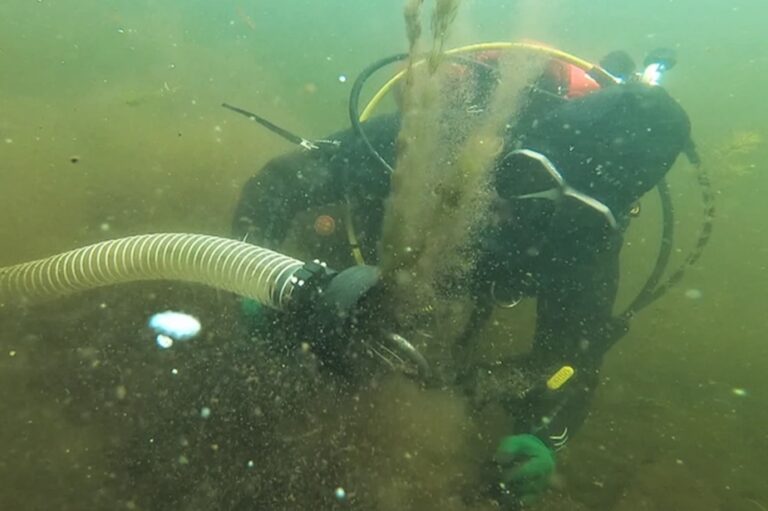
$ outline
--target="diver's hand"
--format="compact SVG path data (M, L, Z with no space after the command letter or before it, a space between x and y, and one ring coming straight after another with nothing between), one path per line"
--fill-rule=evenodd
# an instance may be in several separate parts
M555 468L555 460L554 453L536 436L529 434L506 436L500 443L494 459L501 469L501 482L514 497L522 503L528 503L536 499L547 487Z

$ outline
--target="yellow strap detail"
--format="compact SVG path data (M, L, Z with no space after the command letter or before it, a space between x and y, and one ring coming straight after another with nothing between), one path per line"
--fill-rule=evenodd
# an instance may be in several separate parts
M547 388L551 390L557 390L563 386L574 375L575 371L571 366L566 365L562 367L549 378L546 383Z
M347 197L344 215L344 222L348 241L352 255L357 265L364 265L365 263L364 257L360 248L359 243L354 228L352 214L352 205Z

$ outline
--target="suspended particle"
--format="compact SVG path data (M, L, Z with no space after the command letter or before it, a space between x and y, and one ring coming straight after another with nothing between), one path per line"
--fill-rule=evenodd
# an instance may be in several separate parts
M172 338L166 335L161 334L156 337L156 345L162 349L166 349L171 348L174 342Z
M330 236L335 232L336 228L336 223L334 218L329 215L324 214L316 217L314 224L314 232L320 236Z
M701 290L693 288L689 289L687 289L684 294L686 298L693 300L697 300L702 298L703 294Z

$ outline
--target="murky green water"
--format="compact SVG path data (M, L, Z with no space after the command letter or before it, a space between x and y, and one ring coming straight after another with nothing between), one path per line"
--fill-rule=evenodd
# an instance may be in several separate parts
M227 295L199 287L156 283L107 289L0 315L0 509L374 509L493 509L487 501L466 499L489 452L495 420L473 421L461 398L450 392L424 391L394 378L375 388L349 389L317 384L294 358L254 346L246 337L236 301ZM267 161L293 147L218 105L223 101L241 105L309 138L347 127L346 102L353 76L372 60L406 49L401 1L168 1L4 0L0 14L0 266L38 258L104 239L140 233L177 231L228 235L232 211L242 183ZM561 458L558 485L535 509L757 511L768 506L768 489L763 468L768 455L768 352L764 292L768 283L765 189L768 128L762 103L768 71L767 7L762 0L719 2L670 1L516 2L465 0L453 28L452 44L533 37L592 60L619 47L638 57L658 45L678 48L680 63L664 83L689 112L702 156L711 172L717 200L714 236L704 256L668 294L633 320L631 332L608 355L590 419ZM658 236L656 198L647 198L624 255L622 298L627 299L649 271ZM696 239L702 209L692 169L681 159L669 177L678 215L676 264ZM145 326L149 314L171 308L195 313L205 325L200 339L173 350L159 351ZM527 304L492 324L484 336L497 344L527 336L534 309ZM339 485L362 498L339 503L333 493Z

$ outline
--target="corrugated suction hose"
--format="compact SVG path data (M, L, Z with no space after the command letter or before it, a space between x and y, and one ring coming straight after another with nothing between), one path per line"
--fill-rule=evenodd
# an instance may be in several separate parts
M176 233L166 233L135 236L102 242L46 258L0 269L0 306L16 303L34 302L108 285L145 280L175 280L205 284L251 298L268 307L282 309L289 301L297 280L293 274L303 266L303 262L264 248L234 240L204 235Z

